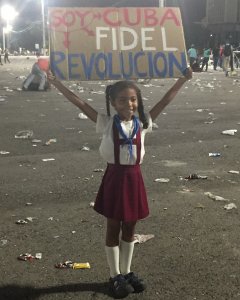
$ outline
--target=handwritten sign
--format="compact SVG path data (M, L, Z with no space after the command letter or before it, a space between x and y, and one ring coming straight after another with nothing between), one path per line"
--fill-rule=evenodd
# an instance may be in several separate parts
M56 76L63 80L98 80L113 79L111 80L146 78L155 78L182 77L182 72L187 66L185 44L180 11L178 8L152 8L147 7L127 8L117 8L113 7L101 8L69 8L55 7L49 9L50 55L51 67Z

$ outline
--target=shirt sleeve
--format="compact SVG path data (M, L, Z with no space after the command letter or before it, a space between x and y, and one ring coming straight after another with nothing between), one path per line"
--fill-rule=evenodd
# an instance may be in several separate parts
M105 114L100 114L98 113L97 117L96 128L96 132L99 133L104 133L105 130L110 119L110 116L104 115Z

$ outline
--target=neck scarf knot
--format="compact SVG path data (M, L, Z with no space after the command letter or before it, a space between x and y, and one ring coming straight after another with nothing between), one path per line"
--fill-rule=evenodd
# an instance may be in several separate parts
M130 159L134 158L133 157L133 139L137 132L138 132L139 128L139 122L137 118L138 117L133 116L133 129L132 133L130 137L127 137L127 136L124 132L121 125L121 121L119 115L114 115L114 122L120 134L124 141L123 145L126 144L128 145L128 150L130 155Z

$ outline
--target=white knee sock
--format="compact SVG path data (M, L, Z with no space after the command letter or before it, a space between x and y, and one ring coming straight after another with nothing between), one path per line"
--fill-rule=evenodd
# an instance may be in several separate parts
M105 246L106 256L107 254L107 259L110 270L110 275L112 278L119 274L120 274L119 265L119 246L111 247Z
M122 274L128 274L130 271L132 258L133 254L134 246L134 242L126 242L122 240L121 239L120 246L120 269Z

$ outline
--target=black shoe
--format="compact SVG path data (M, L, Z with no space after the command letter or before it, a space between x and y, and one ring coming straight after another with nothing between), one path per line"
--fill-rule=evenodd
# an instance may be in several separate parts
M134 292L134 290L132 286L130 285L122 274L120 274L111 279L110 277L109 282L110 286L110 290L113 295L113 296L115 299L119 299L127 297L129 294Z
M124 276L127 281L133 288L135 293L139 293L143 292L146 288L146 286L143 281L143 280L137 277L137 275L132 272L129 273L125 275Z

